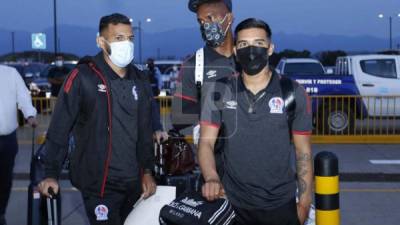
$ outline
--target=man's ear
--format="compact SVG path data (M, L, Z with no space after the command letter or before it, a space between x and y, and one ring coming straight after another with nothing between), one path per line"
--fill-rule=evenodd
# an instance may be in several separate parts
M235 45L233 48L233 52L236 57L237 54L237 50Z
M98 48L101 48L101 43L99 34L97 34L96 40L96 44Z
M112 54L111 53L110 47L107 44L104 38L105 37L99 36L96 39L96 40L98 47L108 54Z
M270 56L274 53L275 45L272 43L271 43L269 48L268 51L268 56Z

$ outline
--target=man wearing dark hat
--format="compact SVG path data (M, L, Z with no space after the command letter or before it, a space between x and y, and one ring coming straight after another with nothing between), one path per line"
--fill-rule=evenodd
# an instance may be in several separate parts
M232 12L232 4L231 0L190 0L188 6L190 11L196 13L202 37L206 44L184 63L180 71L177 87L172 103L172 122L175 129L180 130L198 124L200 111L200 95L207 93L207 83L212 83L220 79L236 74L235 65L235 61L233 55L233 35L231 27L234 19ZM222 148L222 142L216 143L217 161L219 161L218 150Z

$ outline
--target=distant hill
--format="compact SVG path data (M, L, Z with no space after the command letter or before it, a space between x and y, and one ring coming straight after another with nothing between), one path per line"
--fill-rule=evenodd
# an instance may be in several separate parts
M341 50L353 52L374 51L379 51L388 48L388 40L369 36L357 36L321 35L293 34L277 33L273 37L278 52L284 49L302 50L306 49L312 52L317 52L327 50ZM201 36L198 28L189 28L187 29L178 29L164 32L154 33L146 33L144 29L143 40L143 60L148 57L157 57L158 55L162 57L173 57L182 58L193 52L198 48L202 46ZM95 41L97 30L95 29L76 26L62 25L59 29L60 45L61 51L75 54L79 56L90 54L95 54L98 50ZM31 42L30 33L23 31L16 31L15 36L16 44L16 51L20 52L22 51L31 50ZM0 55L6 54L11 52L11 31L0 29ZM48 51L53 51L53 30L50 28L43 31L37 31L47 33L47 41ZM139 48L138 35L136 35L135 50L135 58L139 57L138 52ZM396 37L393 42L395 46L400 43L400 37Z

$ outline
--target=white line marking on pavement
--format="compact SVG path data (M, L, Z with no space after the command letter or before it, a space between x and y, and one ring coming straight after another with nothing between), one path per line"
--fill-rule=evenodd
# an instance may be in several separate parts
M400 165L400 160L369 160L371 164L382 165L390 165L394 164L396 165Z

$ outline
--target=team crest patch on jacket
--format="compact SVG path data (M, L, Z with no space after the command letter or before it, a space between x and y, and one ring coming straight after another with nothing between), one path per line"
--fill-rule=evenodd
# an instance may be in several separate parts
M269 102L270 113L273 114L281 114L283 113L284 103L283 99L279 97L273 97Z
M107 206L103 205L98 205L95 209L96 220L99 221L107 221L108 219L108 213L109 211Z

